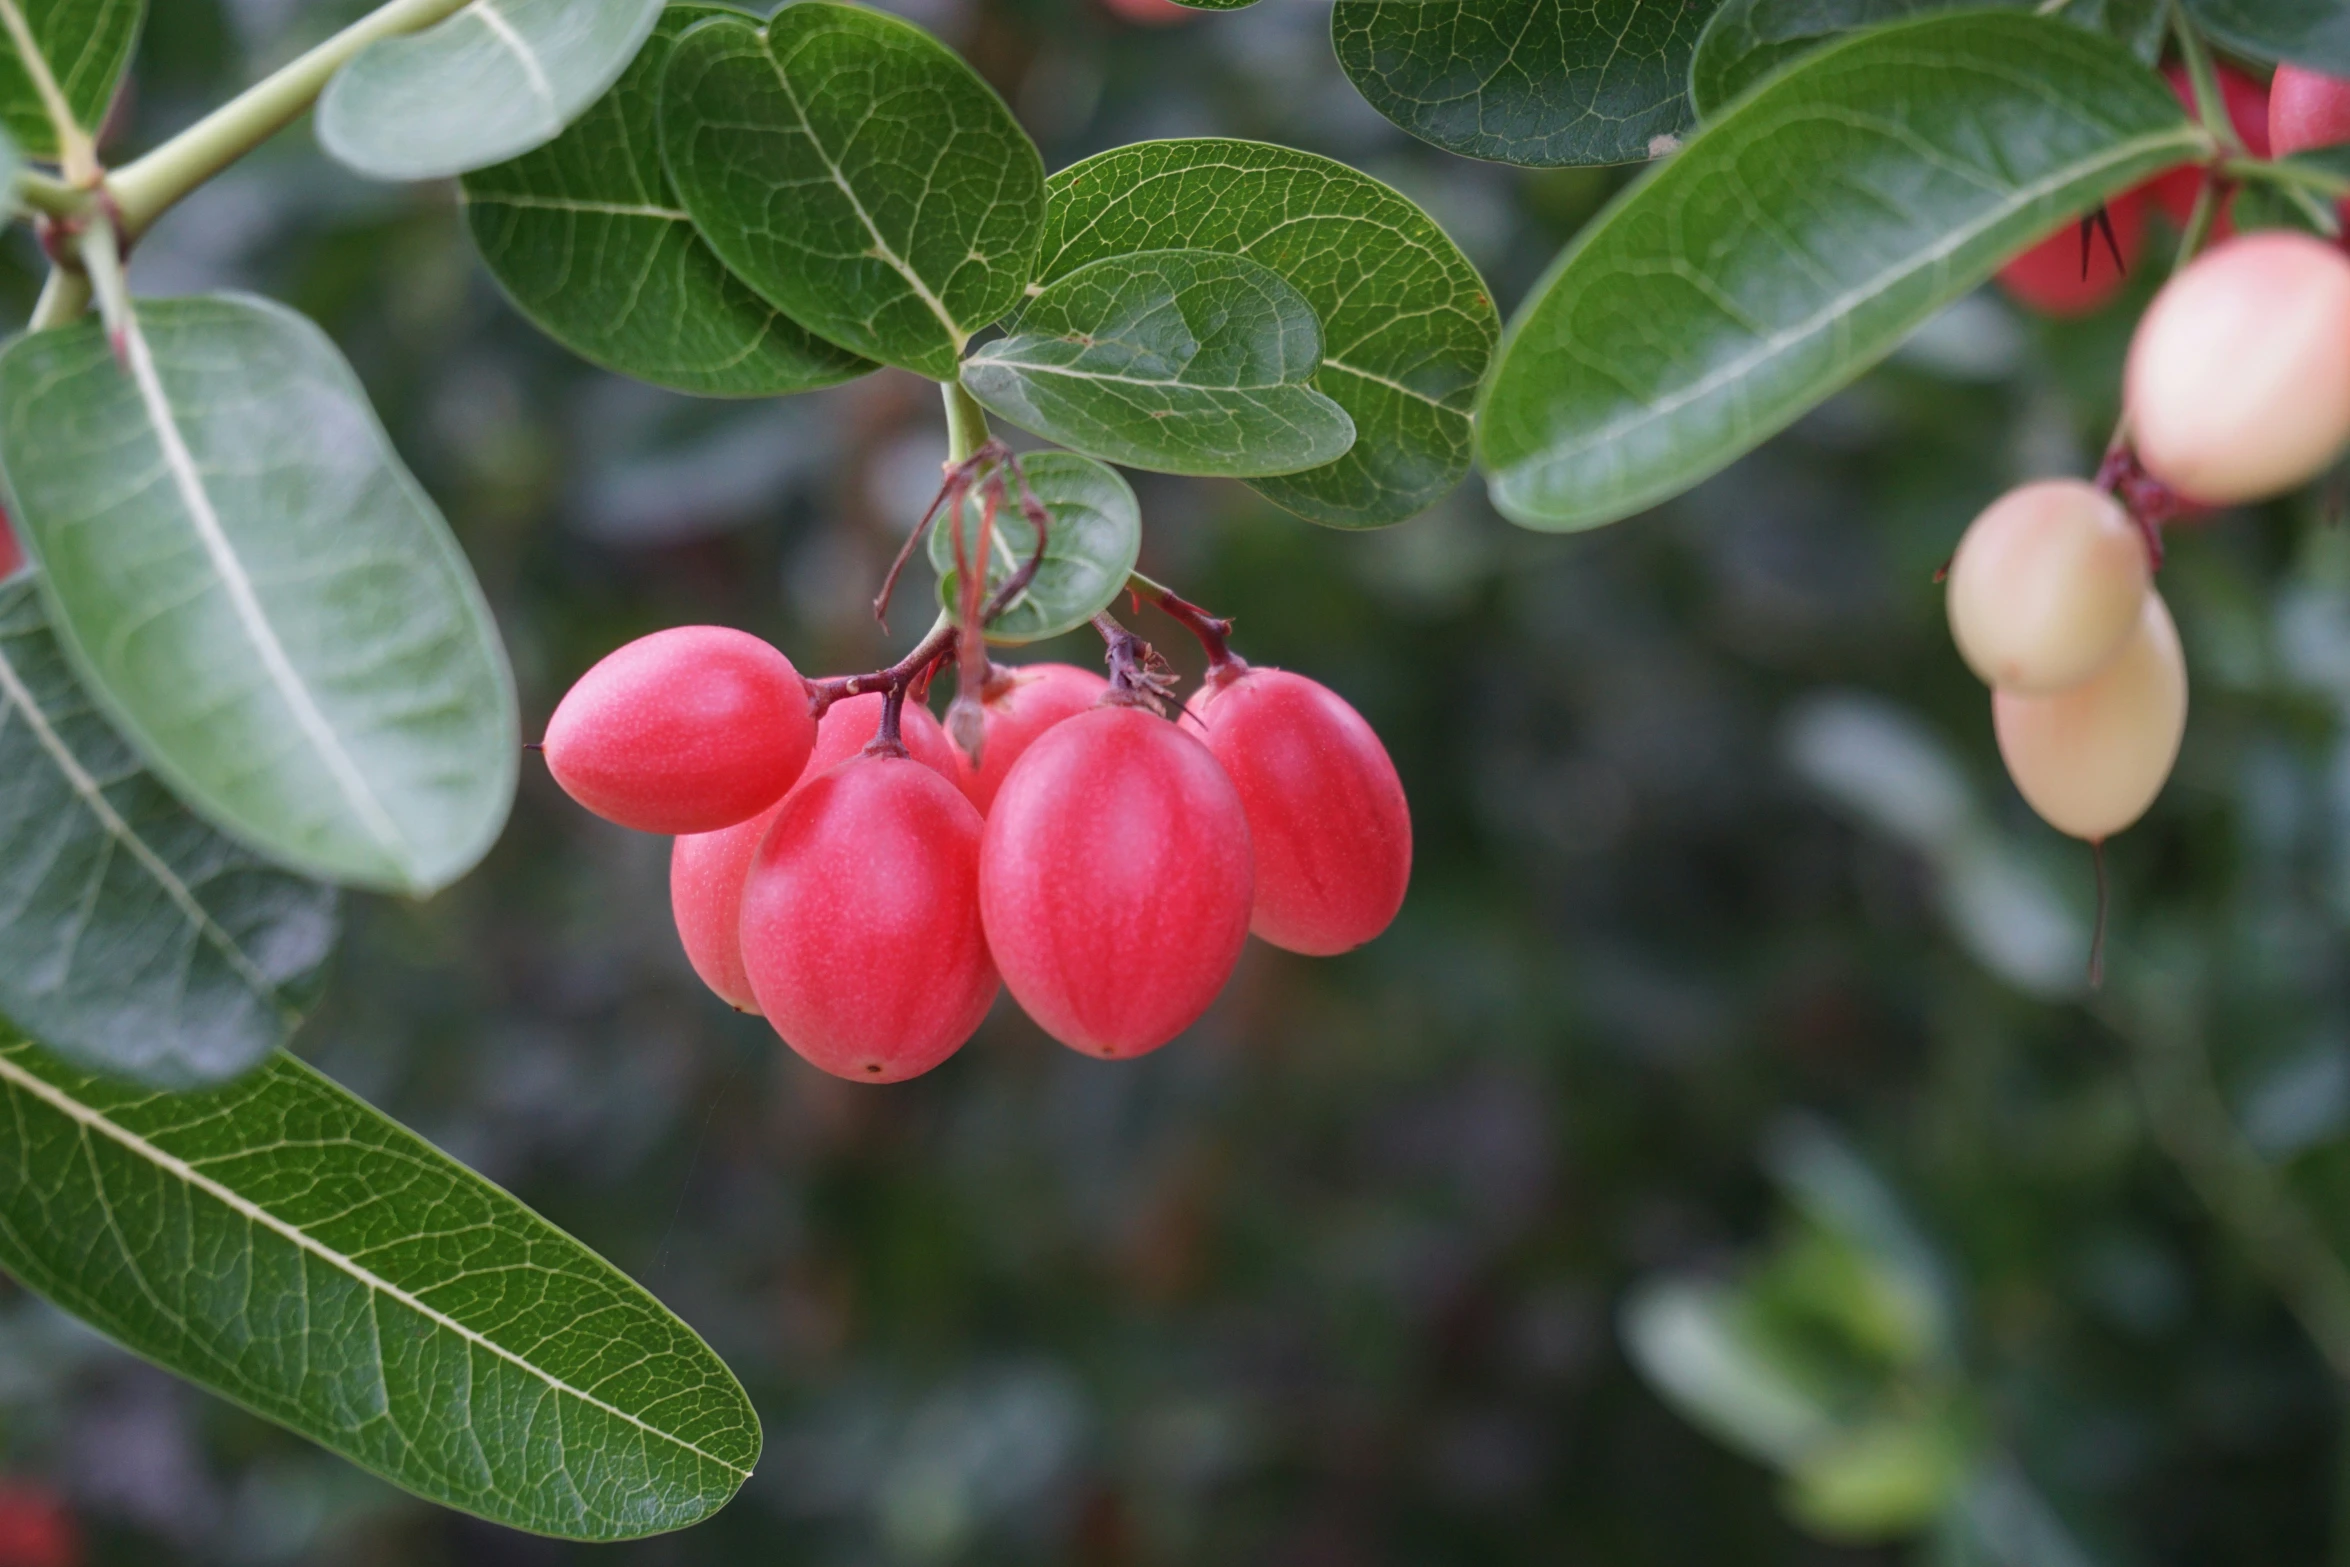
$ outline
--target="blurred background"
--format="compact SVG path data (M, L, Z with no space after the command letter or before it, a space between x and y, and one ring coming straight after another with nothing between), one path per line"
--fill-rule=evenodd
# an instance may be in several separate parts
M360 898L304 1055L611 1256L712 1340L761 1406L767 1456L735 1507L690 1535L593 1551L518 1536L432 1509L135 1360L0 1280L0 1563L882 1564L2153 1563L2350 1561L2341 1396L2350 1353L2350 545L2321 495L2176 533L2162 583L2187 637L2196 704L2178 777L2148 822L2113 845L2111 983L2088 992L2091 861L2031 819L1998 770L1985 698L1949 647L1933 575L1972 513L2019 477L2088 470L2108 428L2131 308L2055 325L1982 294L1765 450L1659 512L1582 538L1517 532L1470 486L1417 522L1374 535L1318 531L1230 485L1143 478L1146 570L1241 623L1240 650L1336 686L1387 738L1415 807L1418 876L1399 925L1366 951L1318 963L1253 946L1225 998L1193 1034L1138 1064L1100 1064L1053 1045L1006 1004L962 1054L917 1084L878 1092L825 1078L700 989L668 925L665 843L597 823L536 775L488 867L427 906ZM259 289L324 321L465 542L498 608L534 730L573 677L623 639L689 620L756 630L812 672L874 667L928 622L915 580L887 639L865 606L935 482L945 443L934 388L894 372L788 403L699 403L597 373L539 337L503 302L471 252L451 187L371 187L327 166L299 127L164 222L134 260L143 290ZM998 85L1057 167L1112 144L1171 134L1257 136L1336 155L1398 185L1453 232L1508 308L1625 175L1473 165L1416 145L1365 107L1336 69L1319 0L1172 18L1129 0L897 0ZM159 0L112 145L135 152L360 9L340 0ZM20 235L0 289L21 321L37 271ZM1189 669L1198 653L1150 614L1136 623Z

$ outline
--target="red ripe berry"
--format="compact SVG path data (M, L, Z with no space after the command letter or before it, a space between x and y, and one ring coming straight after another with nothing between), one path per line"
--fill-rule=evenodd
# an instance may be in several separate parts
M1254 861L1255 888L1251 930L1269 944L1295 952L1325 957L1350 950L1383 933L1400 909L1410 878L1412 845L1409 806L1390 757L1370 725L1336 693L1309 678L1276 669L1250 669L1198 692L1191 705L1206 724L1206 745L1232 780L1245 809Z
M24 556L8 522L5 512L0 512L0 581L12 576L24 565Z
M2113 242L2110 246L2103 231L2091 230L2085 268L2080 222L2069 222L2004 266L1997 275L2002 288L2019 302L2043 314L2062 318L2090 314L2111 300L2124 284L2127 268L2138 260L2144 237L2144 203L2135 191L2111 199L2106 208Z
M2222 97L2234 130L2254 157L2270 157L2270 90L2235 68L2222 64L2215 70ZM2191 215L2205 177L2200 167L2184 166L2155 178L2142 187L2174 225L2183 227ZM2196 109L2192 84L2184 66L2174 62L2162 71L2177 98L2192 114ZM2233 232L2232 223L2224 210L2217 214L2211 237L2218 240Z
M980 762L975 767L962 755L958 782L982 814L988 811L1010 769L1036 738L1054 725L1096 706L1110 685L1101 674L1063 663L1043 663L1010 670L1000 682L992 682L983 697L986 727Z
M0 1567L78 1567L85 1557L81 1535L75 1519L60 1497L43 1486L19 1482L0 1482Z
M777 801L801 775L816 737L806 686L786 656L755 637L723 627L682 627L654 634L617 649L584 675L559 705L548 726L544 748L549 769L565 790L589 810L623 826L666 835L708 832L749 820Z
M757 852L743 891L741 929L745 968L760 1009L791 1048L824 1071L859 1082L895 1082L926 1073L950 1056L978 1029L1000 987L978 912L981 816L951 783L910 758L859 756L796 789Z
M1205 746L1164 719L1134 707L1113 704L1066 720L1036 739L1006 778L987 820L981 863L981 906L991 950L1015 999L1046 1032L1075 1049L1105 1057L1139 1056L1173 1039L1204 1012L1228 980L1247 937L1253 883L1247 821L1237 790Z
M755 1014L760 1011L743 963L740 920L744 883L760 843L792 795L746 822L716 832L678 837L673 846L671 876L673 918L695 972L716 995L738 1010ZM813 752L793 793L859 753L877 734L884 698L873 692L833 703L819 724ZM914 759L959 785L962 760L935 717L925 708L909 703L901 718L901 737Z

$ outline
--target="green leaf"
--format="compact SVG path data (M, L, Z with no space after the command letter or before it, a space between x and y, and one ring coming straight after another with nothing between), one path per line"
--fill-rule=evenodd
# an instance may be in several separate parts
M1724 0L1698 41L1690 74L1691 98L1700 117L1713 118L1737 96L1773 70L1848 32L1961 8L1993 5L2022 10L2036 9L2036 0ZM2148 64L2160 57L2167 10L2162 0L2074 0L2057 14L2065 21L2115 37Z
M1374 108L1411 134L1445 150L1472 157L1532 166L1615 164L1649 159L1688 128L1691 118L1686 91L1691 55L1715 0L1338 0L1332 15L1333 40L1343 69Z
M1191 475L1242 477L1288 473L1332 463L1352 446L1355 431L1343 408L1311 387L1321 354L1320 325L1304 296L1275 272L1247 258L1204 251L1160 250L1112 257L1075 270L1042 289L1023 312L1014 334L984 346L963 364L963 384L981 403L1016 425L1093 456L1145 469Z
M504 1193L286 1054L225 1089L165 1096L78 1075L0 1029L0 1101L12 1141L0 1168L0 1265L22 1283L151 1360L427 1498L519 1529L583 1540L619 1540L688 1526L721 1508L751 1471L761 1447L757 1419L737 1381L695 1334L625 1275Z
M1045 211L1041 157L997 95L948 49L910 23L876 12L814 0L800 0L777 14L763 31L746 21L706 21L677 41L662 92L662 148L676 191L709 244L735 273L808 329L856 353L949 382L970 336L1015 308L1028 281Z
M284 865L326 878L421 894L470 869L500 831L514 792L520 740L511 679L486 603L445 523L399 462L349 368L323 332L286 308L246 296L144 301L121 368L96 321L20 337L0 355L0 463L59 638L95 700L179 796L220 827Z
M94 135L103 121L134 50L145 11L145 0L14 0L79 125ZM0 123L29 156L55 160L60 151L53 126L11 37L0 29Z
M1309 520L1340 527L1376 527L1414 516L1452 490L1472 459L1474 402L1499 336L1499 317L1477 271L1427 214L1393 189L1331 159L1247 140L1202 139L1143 143L1101 154L1054 175L1037 280L1048 283L1104 257L1177 245L1244 256L1277 271L1303 294L1323 324L1323 356L1312 384L1351 415L1359 440L1339 462L1290 476L1252 481L1260 493Z
M2184 0L2188 15L2209 37L2230 52L2266 63L2289 62L2332 75L2350 78L2350 9L2337 0Z
M2160 80L2114 42L2060 23L2011 12L1938 16L1848 37L1770 79L1597 217L1560 258L1513 323L1480 413L1480 448L1497 506L1527 527L1583 529L1631 514L1684 490L1760 443L1889 353L1911 330L2065 219L2165 167L2207 156L2210 145Z
M1141 539L1140 505L1124 479L1109 466L1072 453L1047 451L1020 458L1032 494L1050 514L1045 557L1032 583L987 628L988 641L1018 646L1080 628L1117 598L1137 564ZM985 579L990 596L1027 564L1035 549L1035 532L1019 508L1018 480L1007 474L1007 500L996 512ZM939 578L939 597L951 615L957 608L960 581L955 562L955 542L949 519L942 518L930 533L929 556ZM976 495L966 503L966 550L977 546L983 506Z
M329 83L316 106L316 132L327 153L361 173L389 181L444 178L505 161L553 140L617 80L659 19L663 0L474 0L463 9L422 32L378 40L359 51Z
M658 139L659 87L675 38L699 19L741 15L712 5L676 4L662 12L658 27L615 87L555 142L525 157L468 175L463 186L470 228L489 268L520 309L541 329L587 359L628 375L686 392L728 396L778 395L837 384L875 366L811 334L733 276L699 235L678 202L661 162Z
M21 579L0 587L0 1013L78 1065L173 1089L220 1081L250 1069L291 1036L308 1005L337 931L334 890L275 870L216 833L182 808L90 704L48 628L33 581Z

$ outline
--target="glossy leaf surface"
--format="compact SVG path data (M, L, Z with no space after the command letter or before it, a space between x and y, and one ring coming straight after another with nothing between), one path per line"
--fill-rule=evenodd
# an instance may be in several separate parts
M1440 148L1471 157L1534 166L1617 164L1650 158L1687 128L1691 118L1686 91L1690 58L1714 0L1337 0L1331 24L1340 64L1371 105L1408 132Z
M1015 307L1027 282L1044 215L1044 178L1040 155L995 93L950 50L912 24L861 8L804 0L779 12L764 30L747 21L707 21L677 41L662 90L662 148L676 191L710 245L734 272L804 326L854 353L950 381L968 338Z
M671 5L621 80L561 137L533 153L465 177L468 226L491 271L523 312L550 336L593 362L659 385L705 395L756 396L796 392L839 383L874 366L810 333L733 276L699 235L674 194L659 156L658 111L660 81L677 35L699 20L742 14L704 5Z
M1834 43L1764 84L1589 224L1514 321L1482 410L1480 447L1497 505L1524 525L1557 530L1597 526L1671 497L1760 443L1889 353L1913 328L2055 225L2161 168L2199 156L2208 144L2160 80L2118 44L2064 24L2017 13L1982 12L1924 19Z
M1046 555L1030 585L986 628L989 641L1015 645L1040 640L1079 628L1117 599L1137 561L1141 539L1140 507L1126 480L1106 465L1070 452L1043 452L1022 458L1029 489L1049 514ZM1018 507L1019 483L1007 475L1010 500L996 511L985 573L990 596L1026 564L1035 551L1035 532ZM952 614L958 605L955 539L948 519L939 520L928 542L930 559L939 576L940 601ZM965 549L977 548L983 507L976 496L965 505Z
M337 933L333 889L278 871L206 826L177 802L90 704L51 633L31 579L0 585L0 1013L81 1066L175 1089L224 1080L254 1066L288 1038L302 1017Z
M420 33L379 40L360 51L329 83L316 108L317 136L331 156L362 173L389 181L443 178L502 162L554 140L616 82L660 17L663 0L473 0L460 11Z
M398 461L349 368L319 328L283 307L246 296L145 301L122 369L95 320L18 338L0 357L0 460L58 637L95 700L177 794L219 826L284 865L329 879L420 894L441 887L472 866L501 829L514 791L520 737L511 680L486 603L444 521Z
M2263 62L2287 61L2337 77L2350 77L2350 9L2336 0L2184 0L2186 11L2206 34L2227 50Z
M618 1540L688 1526L725 1505L754 1465L761 1445L757 1420L735 1378L694 1333L628 1278L513 1199L286 1054L229 1087L186 1095L157 1094L79 1075L0 1028L0 1115L12 1129L11 1157L0 1162L0 1265L19 1281L144 1356L427 1498L521 1529L579 1539Z
M1162 472L1237 477L1293 472L1333 462L1351 447L1355 431L1343 408L1311 387L1322 352L1319 324L1305 296L1268 268L1241 257L1204 251L1166 250L1111 257L1070 272L1036 294L1011 335L979 349L963 366L963 383L984 405L1016 425L1098 458Z
M1474 401L1499 335L1499 317L1476 269L1426 213L1391 188L1338 162L1288 148L1237 140L1201 139L1140 143L1096 156L1055 175L1038 276L1047 283L1104 257L1175 245L1244 256L1277 271L1303 294L1321 321L1324 353L1312 384L1346 410L1359 432L1355 446L1333 465L1252 483L1262 494L1312 521L1343 527L1380 526L1414 516L1457 485L1471 463Z
M79 126L94 134L102 122L133 53L145 12L145 0L15 0ZM55 158L59 151L53 126L11 37L0 29L0 123L21 148L35 157Z

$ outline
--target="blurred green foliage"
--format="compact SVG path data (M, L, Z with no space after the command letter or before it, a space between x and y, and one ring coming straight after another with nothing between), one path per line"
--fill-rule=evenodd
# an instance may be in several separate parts
M1243 488L1141 477L1146 570L1241 622L1241 650L1337 686L1388 738L1416 809L1419 875L1401 923L1371 949L1323 964L1258 949L1194 1036L1139 1064L1102 1065L1053 1046L1007 1007L959 1058L915 1085L879 1093L823 1078L700 990L667 927L666 845L597 824L537 778L488 868L428 905L364 901L304 1054L614 1258L692 1321L745 1377L768 1423L767 1459L737 1506L694 1534L594 1554L624 1563L1351 1563L2308 1562L2339 1554L2350 1200L2350 546L2316 497L2177 534L2162 581L2187 637L2196 704L2180 774L2149 822L2113 846L2113 984L2087 994L2090 863L2033 822L1998 773L1985 700L1948 645L1932 575L1972 513L2019 476L2085 469L2109 425L2128 311L2059 328L1979 296L1756 456L1659 512L1584 538L1535 538L1499 523L1473 487L1393 532L1332 534L1279 514ZM365 186L327 167L300 128L161 224L133 261L147 292L252 286L316 314L344 346L477 563L515 653L533 726L580 669L625 637L688 620L755 629L813 671L872 666L891 648L864 606L944 451L931 389L895 374L789 403L700 403L620 382L567 358L500 301L468 249L450 189ZM23 1295L0 1294L0 1450L11 1473L67 1496L106 1563L545 1564L590 1556L435 1512L145 1368ZM1045 144L1049 166L1153 134L1255 135L1345 157L1421 199L1485 269L1506 309L1619 176L1471 165L1404 140L1346 87L1311 0L1139 30L1080 0L924 0L901 7L966 50ZM155 8L114 145L144 147L355 8L268 0L175 0ZM22 313L36 257L20 235L3 292ZM918 581L900 597L900 643L924 620Z

